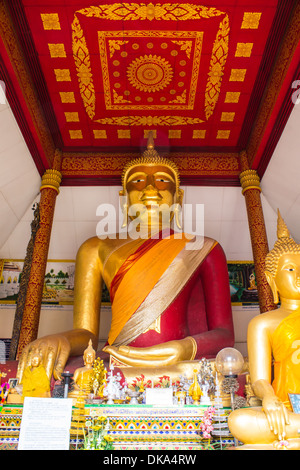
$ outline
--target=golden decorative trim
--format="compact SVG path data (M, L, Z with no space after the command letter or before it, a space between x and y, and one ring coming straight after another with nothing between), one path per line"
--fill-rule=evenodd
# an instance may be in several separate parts
M258 29L260 20L262 13L260 12L244 12L243 19L241 27L241 29Z
M78 112L65 112L64 115L65 113L66 122L79 122L79 117Z
M71 81L70 69L55 69L54 70L56 81L60 82L63 81Z
M109 45L110 57L111 59L113 57L114 53L116 50L120 50L122 45L124 45L128 43L130 41L120 40L114 40L112 39L108 41Z
M75 103L75 97L74 92L59 92L61 100L61 102L65 104L66 103Z
M180 46L180 50L181 50L185 51L186 55L190 60L192 48L192 41L190 40L172 40L173 43Z
M260 184L260 179L256 171L257 170L249 170L251 169L243 171L240 175L240 181L242 188L242 194L244 194L247 190L251 189L255 189L261 191Z
M53 13L49 14L45 13L44 15L43 12L40 16L43 23L43 26L44 30L61 30L61 26L60 24L59 17L58 13Z
M69 134L71 139L81 139L83 138L82 131L80 130L69 130Z
M161 116L150 116L152 115L145 116L131 115L129 116L123 116L111 117L100 119L94 121L98 123L104 125L110 125L127 126L125 127L134 126L176 126L185 125L192 124L190 125L200 124L204 122L201 118L195 118L184 116L173 115Z
M216 138L219 139L229 139L230 134L230 130L218 130Z
M181 130L169 130L168 135L168 137L172 139L176 139L181 138Z
M202 130L193 130L193 139L204 139L206 135L206 130L204 130L200 129Z
M186 101L187 90L185 89L182 93L181 95L177 95L175 99L168 102L171 103L185 103ZM179 86L184 82L179 82L178 85Z
M48 46L51 58L66 58L66 53L65 48L63 43L51 44L49 42Z
M224 122L230 122L234 121L235 116L235 112L222 112L221 117L221 121Z
M124 153L96 153L92 155L87 152L78 154L75 152L64 152L62 162L62 175L67 177L74 176L109 176L121 176L122 171L126 163L131 160L139 157L140 153L132 153L124 155ZM213 153L191 152L188 156L175 152L171 155L165 152L159 154L173 160L178 165L181 176L197 176L200 174L203 176L210 175L220 176L222 175L238 177L240 170L240 160L237 153L225 153L217 156Z
M96 139L107 139L107 135L106 130L95 130L94 128L93 132L95 140Z
M123 96L118 95L118 94L113 88L113 98L114 104L122 104L131 103L131 101L126 99L125 100ZM116 83L115 86L117 85Z
M171 21L185 20L198 20L202 18L218 17L224 14L223 12L216 9L203 6L185 3L160 3L155 5L142 3L141 4L124 2L124 3L103 4L96 7L91 7L80 10L76 13L84 14L88 17L99 18L107 20L123 20L127 21L138 20L151 20L155 19Z
M245 80L245 76L247 71L247 69L231 69L231 73L230 76L229 81L237 81L242 82Z
M189 336L190 337L186 337L191 340L193 347L192 355L190 359L190 360L194 360L197 352L197 343L195 339L193 337Z
M59 188L61 181L62 177L61 173L57 170L51 169L47 169L42 177L42 178L40 190L42 190L46 188L49 188L54 189L59 195Z
M224 69L227 60L228 54L229 34L230 30L229 23L229 19L226 14L224 18L220 23L216 38L213 46L212 55L210 60L209 77L206 87L205 94L205 115L207 120L212 115L219 97Z
M226 92L225 99L224 103L238 103L241 93L239 92Z
M254 43L237 43L236 51L235 53L235 57L250 57L252 52L253 44Z
M130 129L128 130L119 129L117 130L118 136L118 138L121 139L130 139L131 137L131 133Z

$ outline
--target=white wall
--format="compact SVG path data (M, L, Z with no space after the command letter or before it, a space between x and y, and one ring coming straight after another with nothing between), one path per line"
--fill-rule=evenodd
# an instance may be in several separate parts
M262 179L261 186L266 198L275 212L279 209L293 237L300 244L300 150L300 104L294 106L293 110L266 171Z
M0 247L2 247L20 222L25 212L31 204L36 195L39 193L40 177L11 111L10 107L6 104L0 104L0 195ZM30 234L30 229L26 223L24 235Z

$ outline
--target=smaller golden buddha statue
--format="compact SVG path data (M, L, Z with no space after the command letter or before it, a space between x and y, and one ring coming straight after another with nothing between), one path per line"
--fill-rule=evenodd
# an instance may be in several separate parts
M91 392L92 394L92 384L91 379L93 372L93 367L96 356L96 353L92 345L92 341L90 340L87 347L84 352L83 357L84 362L84 366L79 368L75 370L73 379L74 381L74 389L68 393L68 397L71 398L76 398L76 400L79 396L83 396L86 399Z
M44 365L42 364L42 360L40 354L36 352L32 355L31 360L31 365L26 368L24 372L21 384L22 386L22 395L23 399L26 397L50 397L50 381L47 375Z
M236 410L230 414L228 422L231 433L244 444L241 449L255 448L278 449L300 449L300 414L293 413L288 394L300 394L300 245L291 238L285 223L278 212L277 242L266 258L266 276L273 293L274 301L281 304L278 309L261 314L252 319L248 327L248 345L249 365L252 389L257 398L262 399L262 407L247 408Z

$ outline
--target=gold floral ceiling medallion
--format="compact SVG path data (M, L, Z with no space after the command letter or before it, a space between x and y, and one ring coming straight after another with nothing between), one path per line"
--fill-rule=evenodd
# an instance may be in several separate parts
M165 59L159 56L150 54L150 55L141 56L131 62L127 69L127 74L130 84L141 91L148 92L155 92L164 88L169 84L173 76L173 71L169 62Z

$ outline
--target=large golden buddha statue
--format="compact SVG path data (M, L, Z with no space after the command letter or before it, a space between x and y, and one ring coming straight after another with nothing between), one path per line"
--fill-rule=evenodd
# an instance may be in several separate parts
M278 212L278 228L277 233L278 239L274 247L266 257L266 276L273 293L275 303L280 302L280 308L260 315L251 320L248 327L248 349L250 374L253 391L262 401L262 408L253 408L236 410L229 416L229 426L231 431L236 438L246 445L241 448L275 448L300 449L300 415L293 413L288 394L300 393L300 246L292 239L284 222Z
M221 348L233 345L234 339L227 264L223 250L217 242L207 237L193 238L168 230L171 220L180 225L179 213L182 203L183 192L180 186L179 172L175 164L167 159L160 158L155 149L151 135L146 150L140 158L131 162L125 167L122 178L122 204L124 212L124 227L128 222L128 233L102 237L95 236L82 244L76 257L74 307L74 330L38 339L25 349L19 363L19 376L25 366L29 352L33 349L40 349L49 370L53 370L55 378L60 376L70 355L81 355L91 338L97 349L102 285L103 281L109 290L112 304L112 321L107 344L104 350L125 365L139 367L169 367L182 361L189 361L197 358L215 356ZM49 349L56 353L48 357ZM138 207L138 211L133 211L132 207Z

